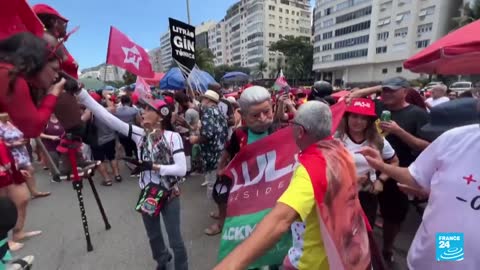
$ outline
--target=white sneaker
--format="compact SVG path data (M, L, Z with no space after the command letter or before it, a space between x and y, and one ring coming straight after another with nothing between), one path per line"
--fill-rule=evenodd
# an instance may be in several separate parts
M207 186L208 182L206 181L204 181L201 185L202 187Z

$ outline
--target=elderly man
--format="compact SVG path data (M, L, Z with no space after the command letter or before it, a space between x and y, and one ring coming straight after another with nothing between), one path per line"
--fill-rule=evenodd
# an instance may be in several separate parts
M400 166L407 167L413 162L420 152L424 150L430 143L420 138L420 130L428 121L428 113L424 110L405 101L410 86L407 80L402 77L394 77L383 82L381 86L372 87L355 91L350 94L349 98L365 97L375 93L381 93L382 102L378 101L376 105L378 115L384 110L388 110L391 114L391 121L382 121L380 124L381 129L395 151L399 159ZM400 231L401 225L405 219L409 208L409 200L407 195L400 190L396 182L392 179L388 179L384 184L384 188L383 192L379 194L379 203L382 216L384 220L383 227L383 256L386 262L393 263L394 259L393 249L395 239Z
M220 160L218 170L220 174L232 158L246 145L261 139L269 135L275 131L278 125L274 125L273 117L272 102L270 94L265 88L258 86L253 86L245 89L238 101L240 108L240 113L246 126L236 129L233 133ZM210 216L219 221L205 230L206 235L215 235L221 233L226 216L226 201L224 202L217 202L219 210L218 214L211 212Z
M426 107L427 105L428 110L430 110L434 107L445 102L451 101L450 100L446 95L447 91L447 87L442 84L438 84L440 85L435 85L431 90L432 95L425 101Z
M306 269L310 270L329 269L327 258L323 245L317 213L315 205L314 192L311 180L304 166L300 165L294 172L290 185L272 210L256 227L252 234L220 263L214 270L235 269L246 269L255 259L260 257L268 250L275 245L282 235L292 227L292 231L299 234L293 237L295 241L285 264L285 269ZM300 107L294 119L293 135L299 148L303 151L331 134L332 118L329 106L319 101L309 101ZM305 224L305 228L297 228L297 221L301 221Z

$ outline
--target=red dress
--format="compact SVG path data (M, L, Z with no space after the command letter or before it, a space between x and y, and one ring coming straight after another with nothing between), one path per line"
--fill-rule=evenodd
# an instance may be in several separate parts
M13 91L9 95L8 91L9 87L9 73L13 68L12 64L4 63L0 63L0 112L8 112L11 120L24 134L26 138L37 138L43 130L53 111L56 103L57 97L49 94L45 96L37 108L33 102L30 94L30 90L26 80L22 76L18 76L15 82Z
M13 183L12 179L13 180L10 169L11 167L11 161L9 155L8 148L1 139L0 141L0 188L3 188Z

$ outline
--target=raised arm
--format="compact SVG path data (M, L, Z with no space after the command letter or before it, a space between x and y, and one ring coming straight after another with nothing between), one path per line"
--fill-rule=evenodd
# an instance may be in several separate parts
M79 102L86 106L86 108L90 110L96 118L105 124L110 128L115 130L123 135L129 137L130 125L124 122L113 115L109 112L92 98L85 89L82 89L78 95ZM138 145L144 135L143 129L137 126L132 125L132 132L131 137Z

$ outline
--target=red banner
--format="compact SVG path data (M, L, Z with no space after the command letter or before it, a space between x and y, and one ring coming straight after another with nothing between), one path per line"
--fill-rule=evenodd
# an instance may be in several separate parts
M107 63L120 67L138 76L149 78L155 75L150 62L148 53L140 46L135 43L128 37L113 26L111 26L110 33L107 57Z

